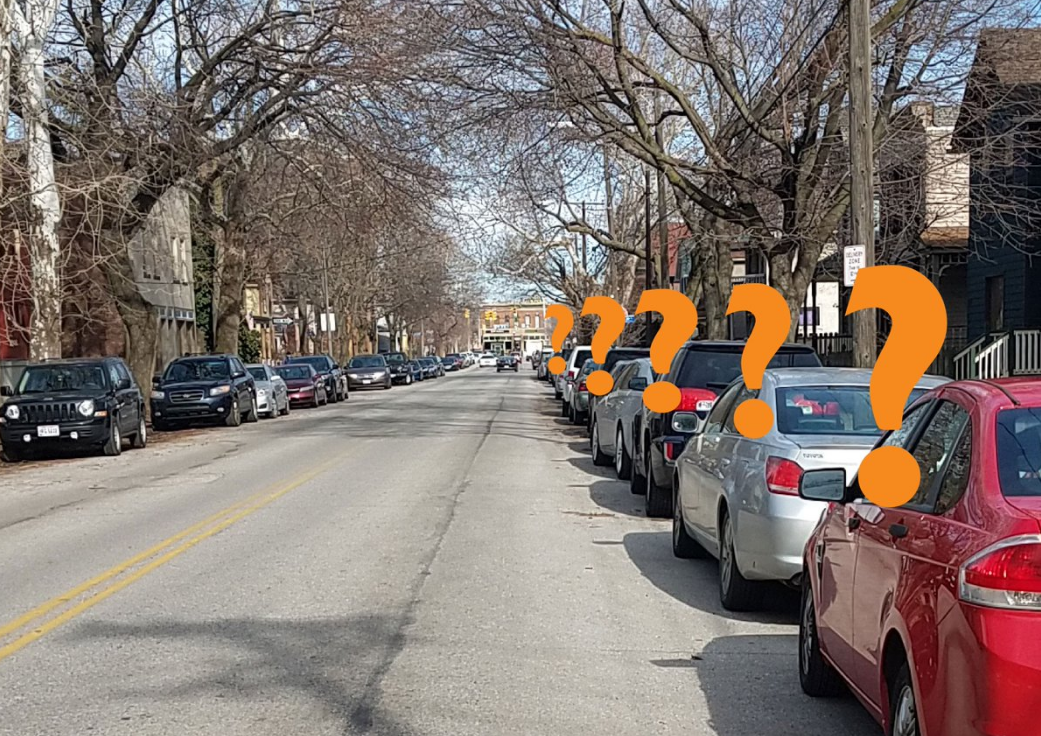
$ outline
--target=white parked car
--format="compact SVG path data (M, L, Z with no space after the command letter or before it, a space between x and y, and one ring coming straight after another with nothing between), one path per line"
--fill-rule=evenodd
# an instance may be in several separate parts
M479 367L496 367L496 356L490 353L486 353L481 355L478 362Z
M558 378L557 388L562 404L562 416L567 416L570 403L573 385L586 361L592 358L591 345L575 346L568 358L565 370Z

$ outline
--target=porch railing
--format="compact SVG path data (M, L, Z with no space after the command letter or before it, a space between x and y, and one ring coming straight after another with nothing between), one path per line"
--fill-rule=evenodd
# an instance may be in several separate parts
M954 358L954 378L959 380L975 378L982 379L991 379L1012 376L1041 374L1041 329L1018 329L1005 332L988 334L971 343Z

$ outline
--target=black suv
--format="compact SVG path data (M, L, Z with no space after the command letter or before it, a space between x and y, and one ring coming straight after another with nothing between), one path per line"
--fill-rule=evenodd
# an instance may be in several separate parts
M675 356L669 374L658 376L656 380L669 381L681 389L681 404L673 412L657 414L645 409L634 418L633 434L634 446L630 488L633 493L644 495L647 517L668 517L672 512L672 476L674 463L690 437L706 417L719 393L741 376L741 355L746 343L742 341L689 341ZM785 344L778 351L767 367L817 367L822 364L810 345Z
M390 369L392 380L394 384L411 384L413 379L413 372L409 364L409 360L406 354L402 352L388 352L383 355Z
M334 403L349 398L349 390L345 373L330 355L293 356L286 359L287 364L301 363L311 365L322 378L325 383L329 402Z
M217 419L229 426L238 426L242 421L251 422L258 421L255 381L237 356L229 355L201 355L178 358L169 363L162 375L154 377L150 401L153 427L161 432L170 429L175 425L198 420Z
M36 450L52 449L57 446L81 446L98 448L108 455L120 455L124 437L129 437L134 448L144 447L147 440L143 396L125 363L119 358L107 357L48 361L31 364L23 370L16 387L2 386L0 392L8 399L0 409L0 442L3 448L3 460L16 462Z

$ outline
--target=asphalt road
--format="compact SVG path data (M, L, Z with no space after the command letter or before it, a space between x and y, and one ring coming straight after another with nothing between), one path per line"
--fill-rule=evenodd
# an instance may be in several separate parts
M388 392L353 395L349 402L233 429L211 429L115 457L34 463L0 474L0 734L251 734L366 734L420 736L716 734L720 736L878 736L880 731L852 698L814 702L800 694L796 675L797 601L781 593L761 615L725 616L718 604L715 564L672 558L667 523L643 518L640 500L589 459L584 434L563 424L550 393L527 369L513 375L472 368L458 375Z

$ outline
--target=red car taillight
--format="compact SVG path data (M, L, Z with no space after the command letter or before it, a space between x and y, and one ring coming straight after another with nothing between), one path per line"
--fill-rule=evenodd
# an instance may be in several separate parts
M680 388L680 405L673 411L684 412L705 412L709 411L716 398L716 394L710 390L693 388Z
M970 558L961 568L959 578L959 596L962 601L982 606L1010 609L1041 610L1041 539L1035 535L1010 538L997 543Z
M798 496L800 482L803 470L796 462L783 458L770 456L766 460L766 482L769 492L781 495Z
M587 386L585 381L583 381L578 384L578 386L577 390L580 392L586 392L587 390Z

